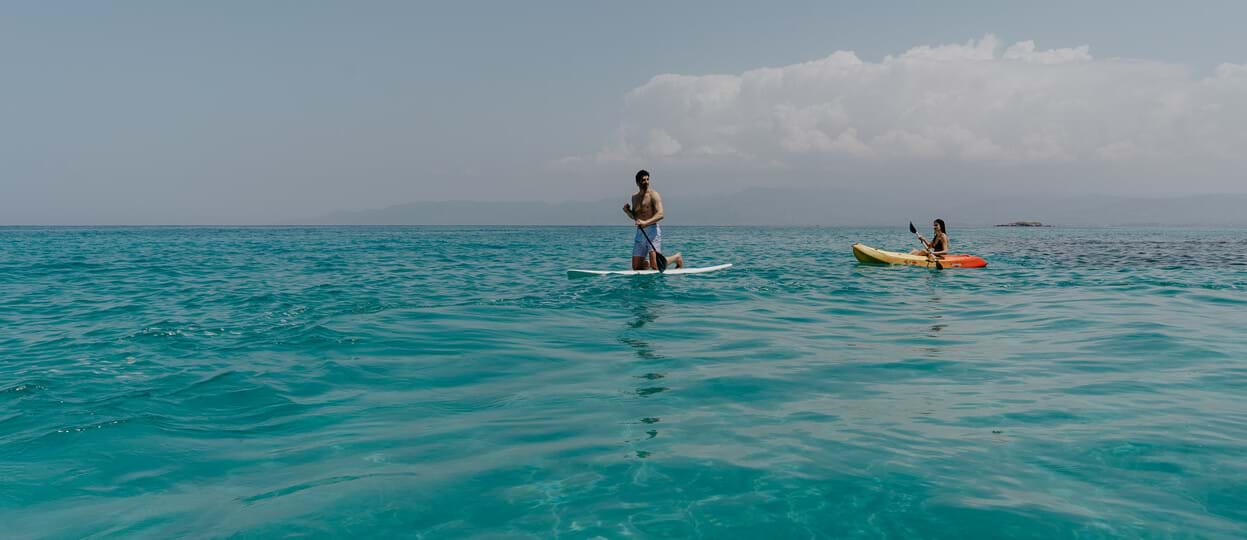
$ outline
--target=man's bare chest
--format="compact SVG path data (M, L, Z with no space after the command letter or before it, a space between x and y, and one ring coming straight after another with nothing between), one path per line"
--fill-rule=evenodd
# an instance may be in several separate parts
M653 211L653 206L654 206L652 197L648 194L642 195L633 195L633 207L639 212L649 213Z

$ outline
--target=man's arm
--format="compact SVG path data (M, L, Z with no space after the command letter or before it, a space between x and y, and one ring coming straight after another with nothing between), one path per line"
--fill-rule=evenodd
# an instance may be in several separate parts
M647 227L661 221L664 217L663 206L660 194L655 191L652 195L652 201L654 209L654 215L646 220L638 220L637 225L641 227Z
M630 203L626 203L623 207L623 211L629 218L634 220L636 219L635 214L632 209Z

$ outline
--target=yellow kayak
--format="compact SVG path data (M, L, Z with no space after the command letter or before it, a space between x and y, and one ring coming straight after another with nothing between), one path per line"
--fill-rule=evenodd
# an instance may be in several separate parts
M916 266L927 268L937 268L936 263L925 256L894 252L878 249L855 242L852 246L855 258L861 262L881 264L896 264ZM939 259L940 268L977 268L987 266L987 262L979 257L966 254L949 254Z

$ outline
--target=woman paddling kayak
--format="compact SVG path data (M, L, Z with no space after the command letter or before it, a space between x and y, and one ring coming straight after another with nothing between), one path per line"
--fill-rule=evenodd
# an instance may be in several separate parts
M948 253L950 244L944 220L940 219L935 219L933 223L933 240L928 241L919 234L918 237L927 248L926 250L914 250L909 253L916 255L932 257L942 257Z

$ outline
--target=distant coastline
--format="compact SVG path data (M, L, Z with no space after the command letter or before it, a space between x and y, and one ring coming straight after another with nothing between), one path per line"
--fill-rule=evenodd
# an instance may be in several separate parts
M1228 194L1151 198L1095 195L974 199L963 196L939 196L916 198L909 193L889 192L858 193L832 189L754 188L735 193L709 195L664 191L664 200L671 225L846 226L893 226L914 220L941 217L951 225L966 226L1053 227L1045 223L1057 223L1061 226L1115 226L1154 225L1247 226L1247 194ZM545 202L541 201L421 201L375 209L339 212L286 223L301 225L606 225L627 223L619 209L622 196L592 201ZM1018 216L1044 216L1045 222L1017 220Z

